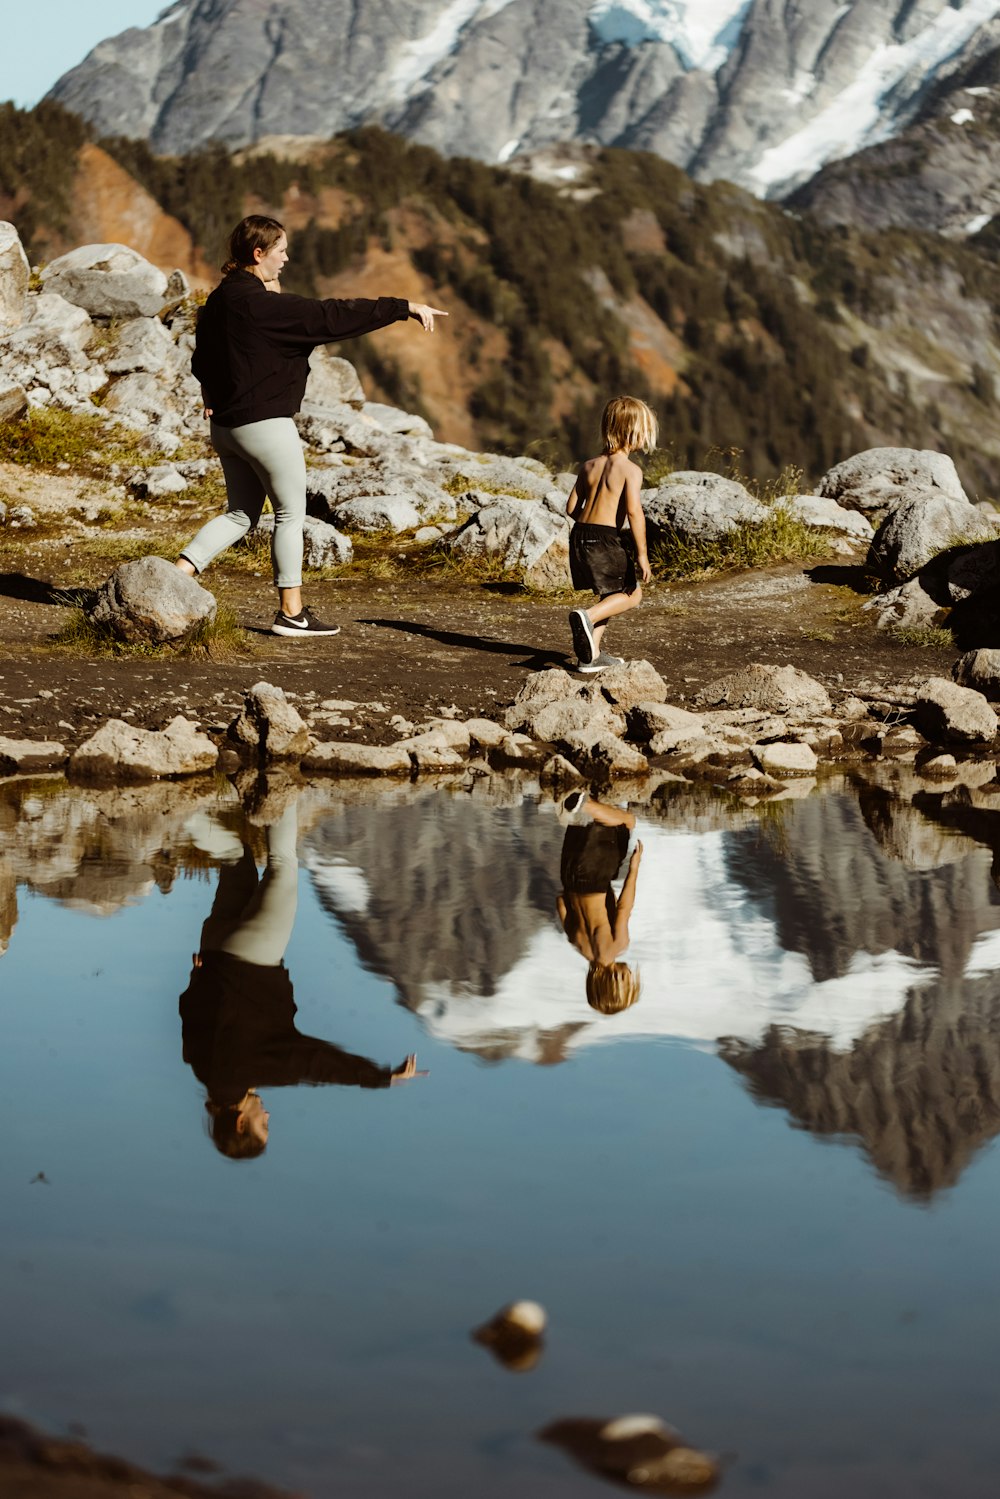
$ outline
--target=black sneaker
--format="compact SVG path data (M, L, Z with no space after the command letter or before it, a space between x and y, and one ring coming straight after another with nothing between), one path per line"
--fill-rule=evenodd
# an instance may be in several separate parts
M281 611L276 614L272 628L272 633L285 637L298 636L334 636L340 632L340 625L324 624L316 619L308 608L304 608L297 616L290 616Z
M582 608L575 608L568 613L574 649L581 667L593 661L597 653L593 627L588 614Z

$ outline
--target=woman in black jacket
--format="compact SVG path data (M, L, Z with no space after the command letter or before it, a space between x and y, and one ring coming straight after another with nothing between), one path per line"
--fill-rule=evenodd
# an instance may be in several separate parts
M223 267L224 279L209 297L199 319L192 368L200 382L213 443L221 459L228 497L228 511L207 523L183 550L176 566L189 575L200 574L214 558L257 525L266 496L271 498L275 516L272 555L280 606L272 627L274 634L290 637L336 635L340 626L321 624L301 602L301 580L306 492L305 458L293 419L301 404L309 371L308 356L319 345L354 337L412 317L430 332L441 310L399 298L321 300L289 294L273 296L288 256L286 232L278 220L256 215L243 219L230 236L230 258Z

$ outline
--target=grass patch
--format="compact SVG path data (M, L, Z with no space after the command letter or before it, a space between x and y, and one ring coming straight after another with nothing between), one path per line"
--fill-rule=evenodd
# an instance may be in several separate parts
M892 639L902 644L925 648L944 649L955 650L955 642L951 630L944 627L921 626L895 628L890 630Z
M148 642L130 643L117 639L108 626L95 622L80 608L76 608L70 618L58 633L51 638L51 648L66 654L90 658L116 659L129 658L162 659L167 657L182 658L206 655L214 660L226 660L237 656L256 655L253 639L239 624L234 610L219 603L214 620L202 624L185 643L156 645Z
M71 412L51 407L33 408L19 421L0 424L0 460L41 469L56 469L65 464L75 473L101 478L112 465L148 467L171 461L181 461L198 456L205 450L197 443L186 443L173 454L146 446L141 435L106 421L98 414Z
M457 498L470 490L476 490L496 496L522 500L530 500L536 498L534 492L524 489L500 485L483 478L471 478L462 473L456 473L442 486L446 492Z
M651 562L655 574L666 582L692 578L729 570L751 569L791 561L815 559L831 554L831 544L822 534L807 526L780 503L772 503L769 516L762 523L739 522L732 530L716 540L703 540L682 536L672 531L665 532L650 547Z

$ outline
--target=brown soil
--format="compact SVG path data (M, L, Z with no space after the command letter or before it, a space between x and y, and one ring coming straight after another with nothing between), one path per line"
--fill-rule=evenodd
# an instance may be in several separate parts
M385 581L354 578L310 581L303 592L314 612L343 626L338 637L308 641L280 639L269 634L276 598L268 581L218 564L205 579L220 600L230 605L247 631L242 644L224 660L205 653L92 659L51 643L71 614L60 591L81 577L55 543L15 546L10 532L0 560L0 733L14 738L55 739L73 748L109 717L125 717L140 727L159 728L180 712L211 729L224 729L238 710L244 690L263 679L283 689L306 711L332 699L358 706L332 711L350 722L316 726L320 737L387 743L400 736L394 714L416 723L445 709L467 716L491 716L513 698L529 673L550 666L571 667L566 613L573 596L553 600L500 586L461 584L405 573ZM666 680L672 701L683 702L714 678L749 661L794 665L823 681L837 695L867 685L948 672L956 651L904 644L875 629L861 609L858 568L797 563L689 584L653 584L641 609L609 626L608 646L625 657L649 659ZM114 565L95 559L86 568L96 584Z

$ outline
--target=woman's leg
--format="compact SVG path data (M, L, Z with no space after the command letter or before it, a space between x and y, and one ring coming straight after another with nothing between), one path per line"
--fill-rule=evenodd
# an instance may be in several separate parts
M233 429L233 437L244 460L250 464L272 502L275 518L272 552L274 576L283 612L291 616L300 614L303 547L303 526L306 508L306 469L303 448L292 418L275 418Z
M252 462L242 455L234 438L235 433L245 429L229 429L213 424L211 434L213 445L219 455L226 485L228 504L227 512L210 520L183 549L178 564L185 572L200 573L221 553L244 536L258 522L266 495L266 489Z

